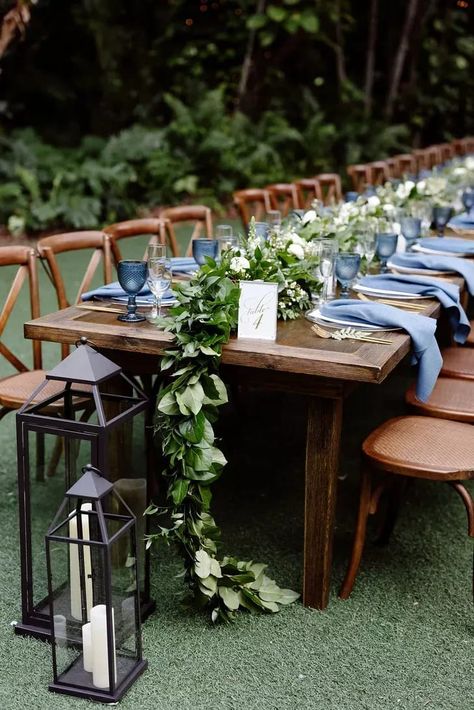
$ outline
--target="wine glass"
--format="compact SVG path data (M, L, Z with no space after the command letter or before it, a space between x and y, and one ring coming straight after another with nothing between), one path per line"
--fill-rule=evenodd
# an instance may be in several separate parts
M345 193L345 202L353 202L357 200L360 194L356 191L349 191Z
M420 237L421 233L421 219L409 216L405 216L400 219L400 225L401 233L404 237L406 241L406 251L409 252L416 241Z
M147 283L154 297L154 303L149 320L154 322L161 317L162 296L170 286L172 279L172 275L170 262L159 258L152 258L147 261Z
M211 258L215 260L217 256L218 248L218 241L215 239L194 239L192 243L192 253L195 260L199 266L204 265L207 257Z
M267 221L271 232L277 233L280 231L282 218L281 212L278 210L269 210L267 213Z
M166 245L160 244L149 244L147 247L147 260L153 258L157 258L166 259Z
M443 237L445 228L448 223L453 215L453 211L452 207L442 206L435 206L432 213L433 219L437 232L438 237Z
M366 260L366 267L368 272L371 264L375 255L376 243L375 233L370 231L364 234L361 241L362 248L364 256Z
M231 225L225 224L221 224L216 226L216 238L219 239L223 239L232 238L233 236L233 229Z
M118 279L121 286L128 295L127 313L123 315L118 316L118 320L123 322L134 323L146 320L144 316L137 314L136 296L145 284L147 276L147 265L145 261L133 260L120 260L117 266Z
M335 265L335 270L336 276L341 286L340 298L346 298L349 294L349 288L353 280L357 275L360 265L361 257L359 253L353 252L346 252L337 254Z
M398 235L393 233L378 233L376 236L376 251L381 263L381 273L384 273L388 271L387 266L387 261L389 257L393 255L397 247Z
M322 305L328 301L328 292L330 283L334 273L334 265L336 253L335 240L325 239L320 240L319 257L319 270L321 277L323 280L323 286L319 300L320 305Z
M218 256L221 257L224 252L237 246L237 238L233 236L233 229L231 225L222 224L216 226L216 237L218 244Z

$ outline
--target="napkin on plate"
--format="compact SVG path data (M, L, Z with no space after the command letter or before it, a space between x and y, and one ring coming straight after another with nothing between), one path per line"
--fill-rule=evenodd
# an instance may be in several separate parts
M451 237L427 237L419 240L418 243L421 247L449 253L474 254L474 243L466 239Z
M456 228L457 227L463 229L474 229L474 211L459 214L451 219L447 226Z
M358 284L376 289L404 292L424 296L431 296L437 299L446 310L453 330L455 341L461 344L465 342L470 331L470 322L459 301L460 289L456 284L426 276L406 274L383 274L381 275L367 276L358 280ZM384 298L390 297L388 293Z
M323 316L354 321L365 325L370 324L382 326L403 328L411 337L413 352L413 362L419 365L416 393L418 399L424 402L428 399L434 387L442 365L442 357L435 336L437 324L435 319L417 314L409 313L388 305L370 302L363 302L352 299L339 299L328 303L322 306L320 311Z
M466 285L470 294L474 296L474 264L469 260L458 257L412 252L414 253L394 254L390 259L388 265L419 269L429 269L450 272L457 272L465 279Z
M197 263L193 257L174 257L170 259L171 263L172 273L191 273L197 270L199 267Z
M82 300L85 301L96 299L112 299L123 298L124 300L128 299L128 296L117 281L97 288L82 295ZM146 284L137 295L138 302L153 304L154 298L148 286ZM167 290L163 295L162 302L165 304L167 300L171 301L175 299L175 296L171 290Z

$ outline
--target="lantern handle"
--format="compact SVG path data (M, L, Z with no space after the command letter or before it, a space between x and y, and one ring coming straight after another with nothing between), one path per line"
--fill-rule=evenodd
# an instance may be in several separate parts
M82 469L82 473L84 474L88 472L93 472L95 473L101 477L103 477L103 475L101 471L97 468L91 464L90 463L85 465Z
M82 336L77 340L75 342L75 346L76 348L80 346L81 345L88 345L93 347L97 347L96 346L91 340L86 337L88 336Z

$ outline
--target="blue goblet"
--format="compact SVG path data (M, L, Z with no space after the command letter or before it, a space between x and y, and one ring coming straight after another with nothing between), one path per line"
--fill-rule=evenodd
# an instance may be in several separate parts
M376 253L380 260L381 264L381 273L387 272L387 260L396 251L398 237L397 234L391 233L378 233L376 236Z
M411 251L412 247L421 234L421 219L416 218L412 217L404 217L400 221L401 232L404 237L406 241L406 251Z
M268 222L255 222L254 225L256 238L262 241L266 241L269 235L270 229Z
M137 306L136 303L136 296L145 284L147 276L147 265L145 261L131 260L123 260L118 263L117 269L118 279L121 286L128 295L127 313L123 315L118 316L118 320L124 322L133 323L145 321L145 317L136 313Z
M192 250L193 256L198 265L204 265L206 262L206 258L216 259L218 254L218 239L195 239L192 243Z
M474 187L469 187L463 192L462 197L462 201L465 208L468 214L472 214L471 213L474 207Z
M357 200L360 194L356 191L349 191L345 193L345 202L353 202Z
M444 206L435 206L433 209L433 221L439 237L443 237L445 228L448 223L453 215L453 208Z
M349 288L354 278L356 277L359 270L361 258L360 254L353 252L346 252L337 255L335 269L336 276L341 286L340 297L344 298L349 295Z

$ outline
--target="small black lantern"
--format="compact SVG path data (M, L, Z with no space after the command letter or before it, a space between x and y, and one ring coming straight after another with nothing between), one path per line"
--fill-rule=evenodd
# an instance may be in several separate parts
M49 686L50 691L107 703L117 702L148 665L142 657L137 552L136 518L110 482L102 477L98 469L88 464L83 470L83 475L68 491L45 537L49 605L51 613L51 638L54 680ZM121 513L106 512L120 508Z
M15 633L48 639L50 635L50 619L43 540L44 530L67 490L76 482L78 470L88 462L105 472L136 517L139 542L138 557L141 583L140 596L142 619L155 608L150 596L149 557L143 539L146 531L144 513L149 499L147 475L142 473L146 468L144 445L140 437L142 461L132 453L133 419L148 408L148 399L135 380L125 374L119 366L92 348L82 339L76 349L53 369L17 414L17 438L22 598L22 621L15 626ZM46 472L37 462L50 461L50 469Z

